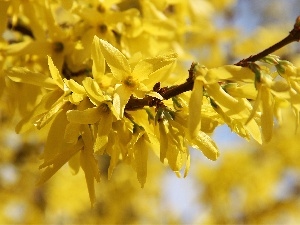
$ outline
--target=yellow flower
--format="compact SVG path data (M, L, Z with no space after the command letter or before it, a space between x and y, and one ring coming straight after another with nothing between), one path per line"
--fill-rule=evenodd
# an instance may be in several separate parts
M70 56L75 53L76 46L76 42L74 40L70 31L59 26L55 19L51 9L52 5L42 1L41 0L39 4L23 3L24 11L25 15L29 17L30 21L30 29L32 30L34 38L26 39L22 42L9 45L6 50L5 55L20 56L27 54L32 55L44 56L49 55L52 59L57 68L61 71L66 58L71 61L78 58L75 57L71 58Z
M147 134L143 128L137 125L134 125L133 130L132 138L131 139L127 146L128 150L128 157L130 157L130 162L131 160L134 169L136 170L137 174L137 178L140 183L142 188L143 188L146 181L147 173L147 163L148 159L149 143L149 139Z
M51 78L37 72L34 72L22 67L18 67L7 70L8 77L14 81L19 82L40 86L44 86L46 89L50 89L51 91L44 95L41 100L39 104L32 110L32 112L22 119L19 123L16 128L17 132L24 132L32 127L33 123L38 129L40 129L45 126L53 117L57 113L62 109L67 102L65 98L66 95L70 94L70 91L65 84L58 70L52 61L51 57L48 57L48 63L50 71Z
M248 96L243 96L241 92L235 95L230 95L226 90L226 84L224 88L218 83L226 82L229 80L234 80L240 83L254 82L254 74L250 69L232 65L227 65L217 68L207 69L199 65L196 65L193 72L195 77L194 85L189 104L189 134L191 139L197 136L201 127L201 121L203 94L203 90L210 99L213 108L221 117L226 124L235 132L241 136L249 139L249 134L261 144L261 135L259 126L255 120L251 121L251 123L245 123L251 114L252 106L246 98Z
M246 123L247 124L249 123L248 122L252 120L258 110L260 105L261 105L261 129L264 140L266 142L270 141L272 137L273 128L274 104L274 100L273 96L271 92L272 79L269 75L264 73L263 71L264 70L260 71L260 77L256 85L258 91L255 103L252 110L251 114L248 119Z
M193 88L189 102L189 117L188 122L189 134L191 138L192 139L197 136L201 127L201 117L202 111L201 113L203 99L204 77L208 70L207 68L203 66L203 67L197 64L195 67L193 72L195 76L197 76L195 80L194 79L194 84Z
M190 135L188 135L189 128L186 120L187 120L183 114L179 112L176 112L173 121L169 121L171 125L177 128L177 129L181 129L181 132L176 135L180 135L178 134L184 135L184 136L186 145L190 145L194 148L199 149L208 159L212 160L216 160L219 156L219 151L217 146L211 137L199 129L198 132L192 139Z
M120 117L123 117L125 105L126 105L131 95L139 98L143 98L146 94L162 99L162 98L158 93L151 91L151 87L148 85L161 80L156 80L166 75L163 72L164 67L172 66L176 58L176 54L172 53L168 55L163 56L159 56L155 58L151 58L139 61L132 70L128 61L124 55L117 49L107 42L103 40L99 39L99 46L104 57L107 63L111 70L112 74L117 81L115 88L113 99L113 104L116 110ZM148 82L149 79L152 82Z
M103 148L108 142L108 136L112 129L112 124L115 119L115 117L111 109L112 107L111 102L104 102L97 107L93 108L88 108L84 110L71 110L67 111L67 118L70 123L69 127L67 127L66 132L68 135L70 141L73 141L75 133L73 135L74 129L77 129L77 138L79 134L80 127L72 124L95 124L97 132L95 136L95 141L93 145L94 151L101 151L98 153L102 154L104 149Z
M100 38L108 41L115 46L120 46L120 37L124 35L125 36L135 36L139 34L138 30L139 30L141 26L140 18L140 12L136 9L132 8L127 10L117 11L119 10L112 10L112 8L116 7L116 1L93 1L89 3L85 2L76 5L74 11L84 22L76 24L75 29L80 33L84 33L81 40L84 47L89 53L92 49L90 44L94 36L96 36ZM137 23L136 27L132 25ZM135 23L132 21L137 21Z

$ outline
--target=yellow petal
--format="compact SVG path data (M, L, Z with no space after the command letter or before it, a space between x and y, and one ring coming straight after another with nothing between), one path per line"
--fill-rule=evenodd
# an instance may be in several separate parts
M39 104L26 116L17 124L16 128L16 132L19 133L23 133L34 127L34 123L40 118L47 112L51 109L51 106L56 102L58 98L60 98L62 93L60 89L56 89L56 90L50 92L44 95Z
M65 130L64 137L65 142L70 143L76 143L80 134L79 132L81 124L79 123L75 123L69 122L71 123L68 123Z
M291 103L296 119L295 117L296 132L297 132L300 122L300 95L294 91L291 91Z
M213 98L217 104L224 107L228 109L234 109L234 108L238 102L238 100L226 93L218 83L214 83L214 84L207 85L205 86L207 93L208 91L209 96L213 97Z
M14 44L9 45L7 48L5 53L8 55L18 56L27 55L25 54L36 55L40 55L44 56L48 54L50 55L52 50L51 49L51 45L49 42L42 40L44 41L26 41Z
M86 124L93 124L97 122L100 118L101 116L99 108L89 108L85 110L69 110L67 113L67 120L73 123Z
M125 56L116 48L106 41L100 39L100 46L102 53L112 72L115 78L119 80L122 80L131 74L131 69L129 64Z
M264 140L265 141L267 142L271 140L273 131L273 100L272 95L268 87L264 86L262 86L261 98L262 106L262 111L261 120L262 132Z
M249 68L232 65L226 65L221 67L209 69L205 77L206 80L208 84L215 83L221 80L231 80L247 82L251 82L253 83L255 77L254 74Z
M92 46L91 57L93 61L92 71L94 79L98 82L102 81L101 80L101 76L105 73L105 61L103 56L101 52L100 45L100 39L96 36L95 35L93 41Z
M150 74L149 75L149 79L143 81L143 84L150 88L151 86L151 88L158 82L165 82L169 77L169 76L174 68L175 63L171 63L167 65L157 69Z
M215 160L217 159L219 155L219 151L215 143L211 138L211 137L204 133L205 132L200 131L196 137L191 142L193 147L202 151L202 152L207 158L211 160Z
M255 140L260 144L262 144L262 138L261 131L260 127L255 120L252 120L246 124L245 127L246 129L254 139Z
M80 169L80 152L77 152L68 162L68 164L70 168L72 175L74 175L78 174L78 173Z
M83 147L83 143L82 141L78 141L75 146L71 146L70 148L66 149L55 157L55 158L51 160L46 162L39 167L42 168L46 166L48 167L43 172L41 175L41 176L37 182L37 185L40 185L44 183L52 177L63 165L67 162Z
M122 118L124 113L124 110L126 105L129 100L129 99L132 94L131 90L123 85L119 85L115 90L114 98L113 101L113 105L115 109L118 114L118 116Z
M249 84L245 84L239 87L237 83L232 83L225 86L225 91L229 94L234 97L237 97L249 99L256 99L257 95L257 91L253 83Z
M58 112L53 121L49 130L46 143L45 142L44 157L45 161L52 158L61 151L65 144L64 137L62 134L66 127L68 122L66 116L66 111L64 110L60 110L62 111Z
M58 70L54 64L53 61L49 55L48 57L48 63L50 71L50 73L52 77L52 78L57 85L57 86L61 88L60 89L64 90L64 84L61 76Z
M230 95L223 90L221 86L217 83L213 84L207 85L205 87L207 92L222 109L226 115L233 119L243 120L241 122L245 122L248 118L250 114L250 109L251 111L252 107L248 100L243 98L235 98Z
M252 120L257 112L258 109L261 101L261 97L262 89L260 85L258 88L257 96L253 106L253 108L250 115L249 116L245 124L246 124L250 123L248 122Z
M100 180L100 175L98 167L98 164L93 154L93 140L91 131L88 125L83 125L82 138L84 143L84 147L80 154L80 164L85 174L86 181L88 189L90 199L91 203L91 206L93 206L95 202L95 194L94 181L95 179L98 183Z
M163 98L159 93L155 92L153 92L153 91L146 94L152 97L154 97L158 99L163 100Z
M50 77L46 76L43 74L36 72L31 71L24 67L14 67L10 69L5 71L5 75L6 73L10 79L16 82L20 82L34 85L42 87L48 89L53 89L57 88L57 86L54 81Z
M175 53L168 53L170 54L160 55L156 56L156 57L144 59L139 62L135 67L132 72L132 75L137 78L141 81L149 78L151 75L153 73L164 67L174 63L175 62L177 58L177 54Z
M79 84L74 80L72 79L68 80L64 78L63 80L64 82L73 93L81 94L85 94L86 92L83 86Z
M181 169L183 161L181 152L176 145L170 145L168 151L166 153L166 157L168 161L168 163L170 167L176 174L176 175L180 177L180 173L179 172Z
M101 119L98 124L98 128L97 135L94 145L94 151L98 151L102 149L104 150L103 148L108 142L108 135L111 131L112 127L113 117L112 112L107 112L105 116L104 114L101 118ZM101 154L104 152L98 152Z
M203 96L203 82L200 80L195 79L194 84L189 103L189 111L188 124L189 134L191 138L192 139L196 137L201 127L201 112Z
M66 145L64 149L55 155L51 158L47 159L47 160L45 159L44 163L39 166L39 169L43 169L43 168L55 165L59 165L61 166L63 165L71 159L71 157L77 153L83 146L83 141L81 140L79 140L76 144L72 145Z
M166 155L168 148L168 139L165 125L163 121L161 121L160 123L159 121L159 126L160 142L160 161L163 162L164 162L165 157L166 159Z
M88 150L87 150L84 148L80 153L80 165L84 172L87 186L91 204L92 208L94 204L96 199L95 194L94 179L96 179L98 178L98 174L99 173L95 174L95 170L97 169L97 163L93 155L89 154Z
M139 79L140 81L150 78L147 76L153 72L153 68L152 65L144 61L140 61L134 68L132 72L133 77L135 77Z
M38 128L36 129L41 129L43 127L47 124L49 123L49 122L52 118L57 113L61 110L66 103L64 100L64 96L62 96L53 104L50 110L42 115L39 119L35 121L34 125Z
M147 146L143 137L142 137L138 139L134 146L135 167L137 174L137 178L140 183L142 188L143 188L146 181L147 173L147 168L148 154L148 150Z
M91 78L90 77L86 77L82 82L83 85L90 100L93 104L97 106L101 104L105 99L105 98L97 82Z
M109 146L106 150L107 154L111 157L110 160L110 162L108 170L108 179L110 180L114 170L117 165L118 165L121 151L121 149L117 146L113 144L111 145L113 146ZM112 141L116 141L117 139L118 138L112 137ZM118 134L113 134L116 135Z
M72 104L77 105L84 99L84 95L75 93L71 93L73 94L67 96L67 101L70 101Z
M191 159L190 155L189 150L187 150L187 154L186 165L184 173L184 177L186 177L190 169L190 163L191 165L190 159Z

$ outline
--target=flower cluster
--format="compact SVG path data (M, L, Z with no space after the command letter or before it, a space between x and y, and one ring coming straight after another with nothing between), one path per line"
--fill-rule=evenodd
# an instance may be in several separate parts
M184 69L186 60L194 60L188 50L194 47L190 42L189 38L201 37L206 40L215 37L216 32L208 22L210 13L198 15L193 9L193 1L145 1L98 1L94 0L82 1L20 1L14 0L0 2L0 13L8 17L0 17L1 24L7 24L8 29L0 26L0 32L4 33L0 48L1 85L6 90L1 95L11 107L13 112L18 112L22 117L16 128L17 133L24 133L34 129L46 131L45 147L42 155L44 161L40 167L44 170L38 183L42 184L50 178L66 163L76 172L81 168L84 172L91 202L95 201L94 181L100 180L97 156L105 154L110 155L109 178L119 161L130 163L136 171L141 187L146 183L148 155L153 152L179 176L183 167L186 177L190 164L189 146L200 149L207 158L215 161L219 155L219 150L209 134L213 132L216 127L225 123L236 133L246 139L254 138L259 143L271 140L274 116L279 120L280 109L289 103L293 107L299 124L299 103L300 99L299 70L290 63L271 55L262 59L265 65L251 63L248 68L235 65L209 68L194 62L190 68L188 79ZM215 44L211 46L211 61L222 63L221 54ZM207 30L205 38L199 31L200 27ZM209 8L214 6L208 3L203 5ZM276 68L275 72L271 70L272 66ZM202 45L195 40L194 44Z

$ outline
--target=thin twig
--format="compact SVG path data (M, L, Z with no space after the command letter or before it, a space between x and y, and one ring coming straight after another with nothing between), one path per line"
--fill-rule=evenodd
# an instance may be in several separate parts
M245 67L249 66L249 64L259 60L266 56L283 47L295 41L300 42L300 16L298 16L294 25L294 28L290 32L288 36L282 40L261 52L255 55L253 55L234 64L235 65ZM185 83L175 86L168 88L169 87L159 88L165 91L157 91L160 93L164 100L166 100L185 92L193 90L194 81L192 78L193 76L192 71L193 63L189 72L189 76ZM153 106L158 104L162 100L149 96L144 97L146 98L140 99L134 98L130 98L124 110L131 111L141 109L146 106ZM157 104L153 104L154 101Z
M249 63L257 61L268 55L285 46L293 42L298 41L299 43L300 37L300 16L298 16L294 25L294 27L292 31L290 31L289 35L282 40L268 48L261 52L255 55L254 55L242 60L235 64L235 65L239 66L246 67L250 64Z

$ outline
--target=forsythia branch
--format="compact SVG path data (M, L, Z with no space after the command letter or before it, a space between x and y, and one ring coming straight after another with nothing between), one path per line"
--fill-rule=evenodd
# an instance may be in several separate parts
M283 47L295 41L300 42L300 16L298 16L294 25L294 28L292 29L287 37L275 44L259 53L255 55L251 55L251 56L236 63L234 65L238 66L247 67L249 66L249 64L259 60L266 56ZM164 100L167 100L180 94L192 90L194 85L193 72L193 68L195 65L194 62L189 70L189 77L185 83L176 86L170 87L159 88L158 93L160 93ZM150 96L146 96L145 98L141 99L131 97L124 109L130 111L140 109L146 106L152 106L163 101Z
M291 43L296 41L299 42L300 40L300 16L298 16L294 25L294 28L290 31L289 35L282 40L268 48L261 52L255 55L254 55L242 60L234 65L246 67L250 64L249 63L257 61L268 55L285 46Z
M282 120L281 112L289 104L295 114L296 128L300 125L300 93L299 78L300 68L270 53L294 41L300 41L300 17L297 18L294 28L286 38L258 54L242 60L234 65L221 65L216 68L208 68L198 63L192 63L187 76L173 83L185 65L183 60L196 48L206 45L212 57L198 61L223 62L223 50L218 48L228 34L219 36L219 29L210 29L206 37L196 28L202 19L189 14L192 4L188 1L179 1L175 6L189 9L187 13L177 17L172 16L177 10L170 5L167 12L153 1L123 1L119 5L112 1L98 1L95 6L87 1L57 1L39 1L37 5L17 1L0 1L0 15L8 14L8 16L0 16L0 32L4 34L0 44L0 96L8 112L13 109L22 118L16 126L16 133L25 133L33 129L46 129L47 139L42 132L41 138L45 143L43 154L42 174L37 184L42 184L51 178L67 162L76 174L81 167L84 173L91 204L95 203L96 190L93 183L100 180L99 156L109 155L109 166L106 172L109 179L120 161L132 164L142 188L146 181L149 152L154 153L162 163L167 163L177 176L187 176L191 162L190 147L200 150L207 159L216 161L220 154L217 144L210 135L219 126L225 124L236 134L247 140L252 138L260 144L270 142L273 133L274 117L279 125ZM256 60L266 63L264 67L257 65ZM187 33L192 39L179 38ZM214 41L205 44L208 38L212 37ZM203 17L208 21L212 17L208 15ZM132 2L138 3L138 7L133 7ZM170 52L166 49L173 49L177 52ZM178 59L177 50L182 57Z
M251 63L259 60L266 56L287 45L295 41L300 42L300 16L298 16L294 25L294 27L289 33L289 35L277 43L259 53L255 55L251 55L249 58L243 59L233 65L239 66L246 67ZM180 94L192 90L194 84L192 68L195 64L192 64L189 70L189 77L184 84L176 85L177 86L159 88L158 93L162 96L165 101ZM130 111L141 109L146 106L150 106L158 105L158 103L163 101L151 96L147 96L141 99L131 97L126 105L125 110ZM10 20L7 26L9 29L13 29L23 34L34 38L31 30L25 26L19 23L13 25ZM86 72L82 70L78 72L74 72L70 71L70 70L66 64L64 64L63 71L64 76L68 79L68 78L82 74Z

